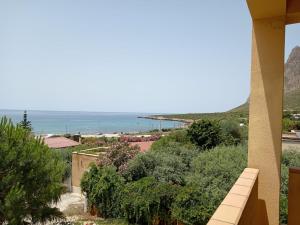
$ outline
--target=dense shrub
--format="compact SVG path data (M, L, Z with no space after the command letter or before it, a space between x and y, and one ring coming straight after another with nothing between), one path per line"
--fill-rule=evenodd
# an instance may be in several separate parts
M283 130L286 131L296 130L300 130L300 121L297 120L293 120L289 118L284 118L283 121Z
M191 148L195 149L195 147L190 140L190 139L187 135L187 130L177 130L179 131L174 131L172 132L168 135L162 137L157 141L152 144L151 149L152 150L161 150L166 148L170 148L170 146L183 146L186 148Z
M135 181L140 179L144 177L151 176L155 177L158 181L165 182L182 185L184 184L184 176L188 169L184 163L182 158L176 155L164 153L159 154L154 152L150 152L138 155L135 159L131 160L128 165L128 169L124 173L124 177L129 181Z
M122 193L124 186L124 179L116 172L116 168L112 166L100 167L95 166L97 165L92 165L89 172L85 173L81 181L81 185L82 191L86 193L88 201L90 207L94 206L98 209L101 216L105 218L114 218L122 216L122 212L120 208L121 206L121 201Z
M181 158L183 163L185 164L187 168L190 168L190 165L193 159L200 151L200 149L193 145L186 144L182 145L181 143L177 142L170 142L169 144L164 146L164 147L159 148L157 147L153 149L151 149L151 151L156 153L159 155L164 153L178 156Z
M209 120L202 120L195 122L189 127L187 131L187 135L193 143L194 143L200 148L204 150L213 148L219 144L221 143L222 139L221 127L217 121Z
M168 183L162 182L157 181L154 177L146 177L134 182L132 182L127 184L124 192L124 196L122 206L126 217L129 223L145 225L152 224L171 224L172 221L171 216L171 206L174 199L177 194L178 188L177 186Z
M240 174L246 166L246 151L244 147L239 146L237 147L218 147L212 150L201 153L198 157L193 160L191 173L187 178L187 185L181 189L173 205L173 216L185 224L194 224L205 225L209 219L226 195Z
M233 120L224 120L220 122L220 123L222 134L222 142L223 144L228 146L233 145L237 145L242 143L245 141L246 137L244 137L246 132L244 132L245 127L240 127L239 123Z
M49 149L40 139L36 139L30 135L30 131L19 126L15 127L12 123L5 118L2 118L0 124L0 214L0 224L7 223L12 225L25 224L25 221L32 223L42 222L53 219L63 217L62 213L56 208L50 207L51 203L57 202L63 192L62 179L65 167L59 156Z
M292 167L300 167L300 153L296 151L291 149L290 151L285 151L282 157L281 174L281 185L280 204L280 220L281 224L287 224L288 212L287 213L288 205L287 207L288 193L288 182L289 168Z

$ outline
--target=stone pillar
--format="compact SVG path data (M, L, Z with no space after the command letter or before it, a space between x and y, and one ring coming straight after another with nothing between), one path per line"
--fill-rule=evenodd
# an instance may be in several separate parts
M285 34L285 23L284 18L265 19L253 20L252 55L251 78L251 90L249 120L249 137L248 160L248 167L253 168L257 168L260 172L258 181L259 215L260 221L255 224L260 224L279 225L279 205L280 183L280 165L282 146L281 147L282 124L283 97L284 79L284 56Z

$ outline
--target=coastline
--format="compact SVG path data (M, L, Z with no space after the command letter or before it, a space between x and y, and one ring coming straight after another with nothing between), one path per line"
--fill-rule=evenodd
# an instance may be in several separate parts
M172 121L180 122L184 123L184 126L187 126L194 122L193 120L187 119L173 118L169 118L159 115L155 116L157 115L153 115L149 116L138 116L138 118L153 120L157 120Z

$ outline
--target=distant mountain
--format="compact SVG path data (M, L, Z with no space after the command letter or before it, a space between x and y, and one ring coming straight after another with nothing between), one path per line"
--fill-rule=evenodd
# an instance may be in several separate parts
M285 65L285 73L284 98L284 109L287 110L300 110L300 47L296 46L292 51L288 58L288 59ZM240 106L229 111L235 112L248 111L249 109L249 100L247 100L247 102Z
M295 91L300 90L300 47L298 46L292 50L292 51L285 65L285 93L289 93Z

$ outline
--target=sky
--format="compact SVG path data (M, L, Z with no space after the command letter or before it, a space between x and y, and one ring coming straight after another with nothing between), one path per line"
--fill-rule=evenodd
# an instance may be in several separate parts
M226 111L243 103L249 95L251 46L251 20L245 0L222 0L201 1L197 0L51 0L44 1L35 0L0 0L0 109L56 110L63 111L143 112L169 113L212 112ZM286 58L293 47L300 44L300 25L287 26L286 45Z

